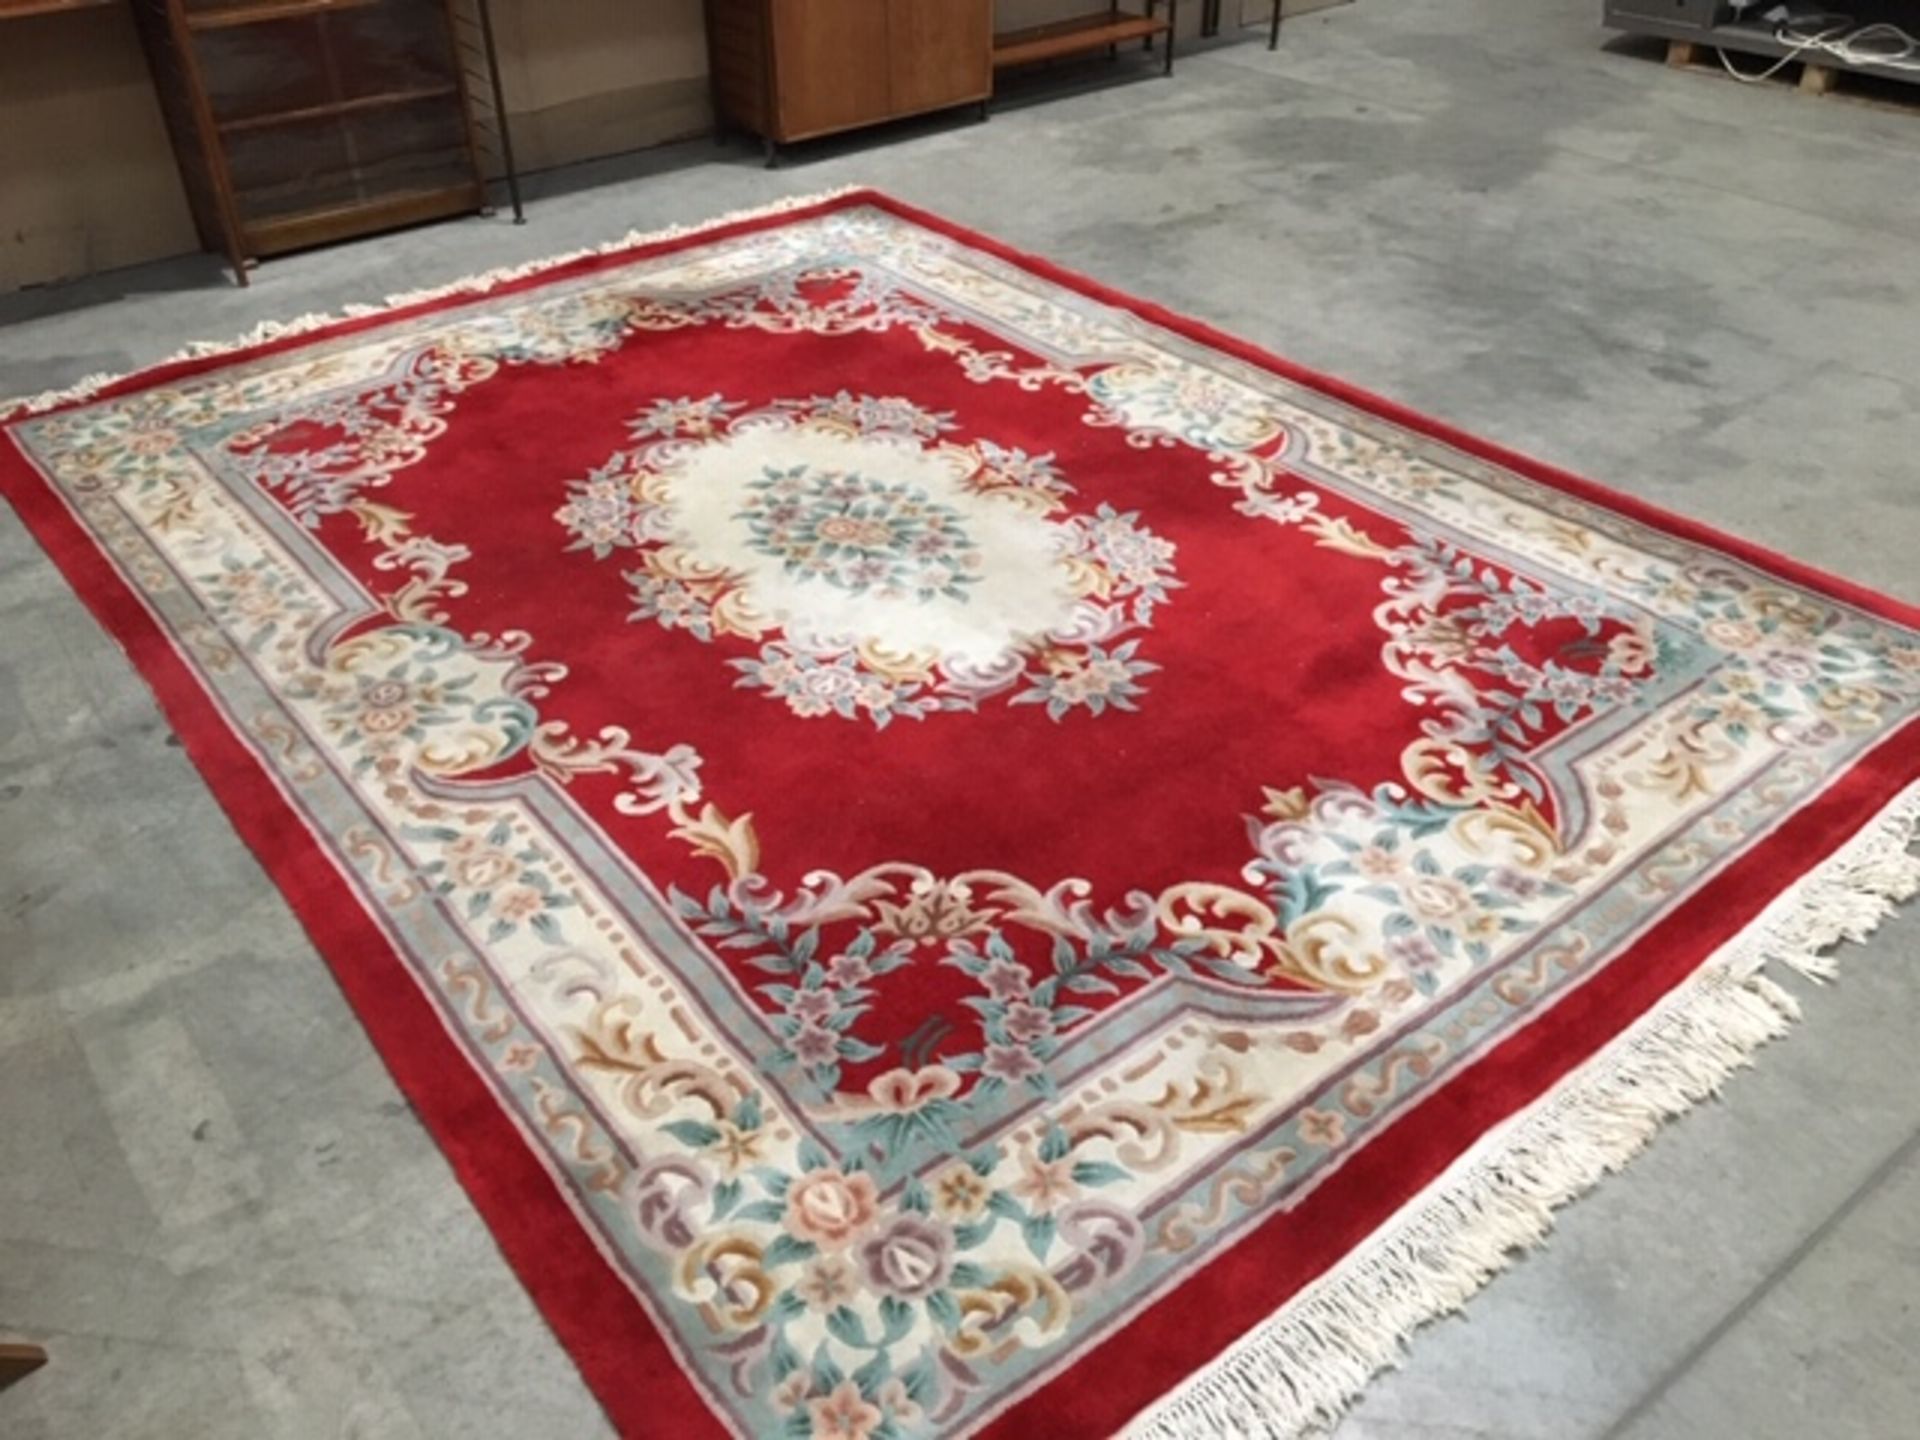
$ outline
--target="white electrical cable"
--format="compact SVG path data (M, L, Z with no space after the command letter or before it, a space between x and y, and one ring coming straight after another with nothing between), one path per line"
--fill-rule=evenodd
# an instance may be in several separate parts
M1735 79L1747 83L1759 83L1771 78L1789 65L1800 60L1807 51L1823 47L1821 41L1843 33L1843 28L1827 32L1822 35L1803 39L1789 39L1784 26L1775 35L1776 40L1791 47L1787 53L1766 69L1758 72L1744 72L1734 65L1725 49L1716 47L1716 52L1726 72Z
M1897 26L1883 22L1861 26L1853 17L1819 16L1819 20L1835 22L1816 32L1796 31L1789 22L1780 24L1773 33L1776 42L1788 47L1787 53L1766 69L1758 72L1744 72L1735 66L1724 49L1715 48L1723 67L1733 78L1749 84L1768 80L1792 63L1803 61L1810 52L1825 53L1852 67L1871 65L1887 69L1920 73L1920 40Z
M1894 69L1920 71L1920 40L1897 26L1889 23L1878 23L1861 27L1834 44L1823 46L1838 57L1852 64L1872 64ZM1863 45L1872 44L1883 38L1890 44L1890 49L1862 49Z

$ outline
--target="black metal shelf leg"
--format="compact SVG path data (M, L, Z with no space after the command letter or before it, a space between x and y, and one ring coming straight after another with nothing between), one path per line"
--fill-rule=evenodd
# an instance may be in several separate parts
M511 134L511 125L507 112L491 11L491 0L476 0L484 47L496 124L501 145L502 158L515 224L525 224L525 213Z

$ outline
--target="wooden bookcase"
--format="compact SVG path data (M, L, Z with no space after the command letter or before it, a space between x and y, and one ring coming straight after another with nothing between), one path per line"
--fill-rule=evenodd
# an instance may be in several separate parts
M487 196L465 94L465 73L456 53L450 0L133 0L196 225L206 248L226 254L243 284L249 263L260 257L484 208Z
M707 0L707 20L714 107L719 120L763 137L771 161L780 145L918 114L988 101L992 93L993 0Z

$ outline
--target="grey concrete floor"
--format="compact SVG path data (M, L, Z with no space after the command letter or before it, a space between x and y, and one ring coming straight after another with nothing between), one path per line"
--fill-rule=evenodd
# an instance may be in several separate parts
M22 393L148 362L193 339L811 189L867 181L1498 439L1916 601L1920 594L1920 117L1678 72L1606 40L1594 0L1362 0L1293 25L1278 56L1242 45L1192 57L1176 76L1004 111L983 127L921 127L890 143L831 148L777 173L704 142L547 178L525 228L480 219L268 264L244 292L195 259L0 300L0 393ZM55 1364L0 1398L0 1433L14 1440L324 1437L592 1440L607 1426L387 1076L309 944L174 745L140 682L12 518L0 516L0 1326L50 1339ZM1554 1242L1419 1340L1405 1369L1377 1384L1340 1432L1348 1440L1833 1440L1920 1434L1920 970L1920 922L1908 914L1847 957L1844 982L1811 995L1801 1031L1564 1217Z

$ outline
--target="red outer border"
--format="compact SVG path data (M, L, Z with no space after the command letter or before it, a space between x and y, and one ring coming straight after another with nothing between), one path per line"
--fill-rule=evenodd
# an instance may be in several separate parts
M0 446L0 489L96 619L122 647L151 688L165 716L241 838L266 869L333 972L390 1073L440 1147L515 1271L622 1434L657 1435L660 1415L674 1414L676 1438L732 1440L673 1357L634 1295L612 1270L506 1110L454 1040L387 937L366 912L353 885L331 864L264 766L238 737L160 627L89 534L14 444Z
M635 1295L608 1264L553 1180L415 983L391 983L403 961L128 584L65 504L15 446L0 448L0 488L99 622L126 650L244 842L259 858L328 962L394 1079L425 1121L513 1267L622 1433L718 1440L729 1433L679 1366ZM1044 1434L1053 1440L1110 1435L1354 1249L1489 1130L1546 1093L1703 964L1793 881L1813 869L1920 776L1920 720L1896 732L1587 984L1451 1080L1363 1149L1294 1210L1272 1217L980 1432L999 1440ZM875 205L1059 284L1487 461L1897 623L1920 629L1920 610L1477 438L869 190L565 263L478 294L442 297L234 351L155 367L102 388L103 399L422 314L490 300L670 250L858 205Z

